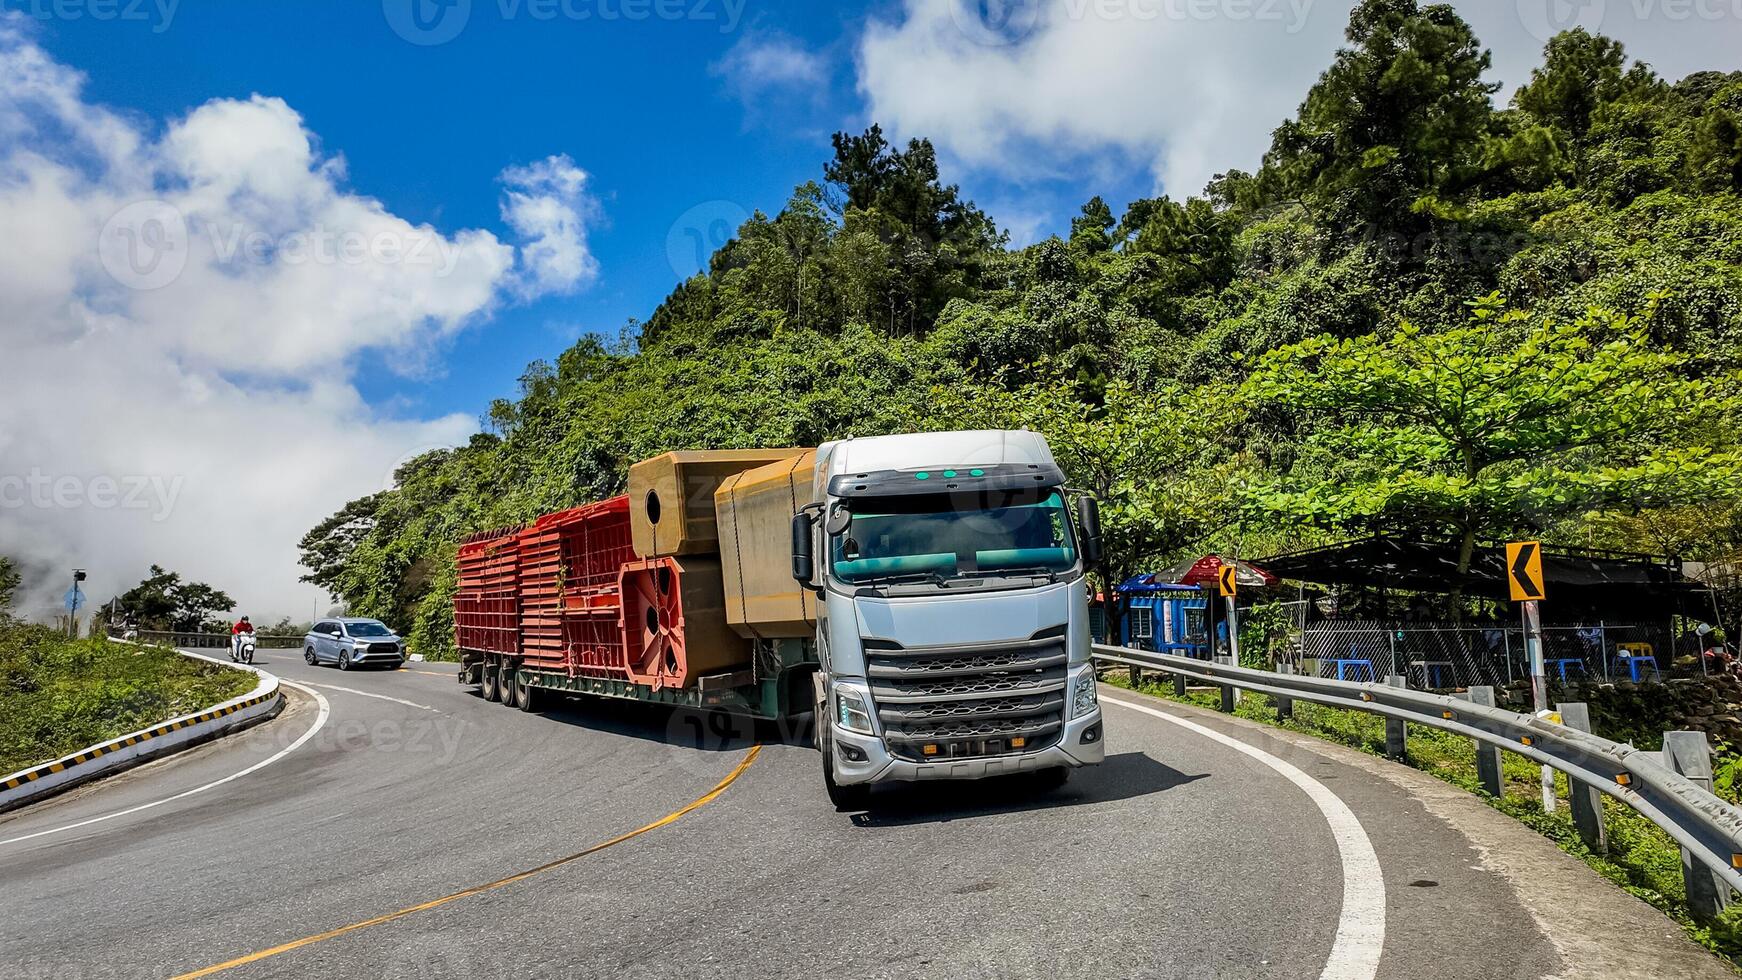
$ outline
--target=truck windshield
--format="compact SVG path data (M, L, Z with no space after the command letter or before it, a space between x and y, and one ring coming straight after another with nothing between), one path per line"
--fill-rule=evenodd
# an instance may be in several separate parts
M922 495L851 501L852 519L846 530L833 536L831 545L833 574L846 583L865 583L884 579L941 578L1025 572L1054 573L1070 570L1077 563L1072 526L1067 505L1057 489L1039 489L990 493Z

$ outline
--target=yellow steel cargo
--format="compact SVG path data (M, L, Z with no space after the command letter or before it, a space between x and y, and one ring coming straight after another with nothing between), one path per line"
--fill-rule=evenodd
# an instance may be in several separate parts
M683 451L669 453L636 463L629 469L629 489L633 550L642 559L670 556L713 553L717 550L714 493L723 480L739 472L800 454L802 448L775 449Z
M791 518L812 499L815 450L732 476L722 483L714 497L725 590L727 621L743 636L754 638L805 637L814 635L817 598L791 578Z

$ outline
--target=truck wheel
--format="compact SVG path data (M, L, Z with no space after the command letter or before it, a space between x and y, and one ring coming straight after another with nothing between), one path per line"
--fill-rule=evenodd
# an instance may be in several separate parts
M823 748L825 785L830 801L838 812L863 811L869 809L871 784L840 785L835 782L832 746L826 740Z
M541 700L542 693L539 688L531 684L527 674L523 671L518 674L516 697L517 705L523 712L534 713L538 711L538 701Z
M501 703L509 707L518 707L518 671L514 665L505 662L502 666L499 681Z
M487 702L498 702L501 698L499 686L499 664L487 660L482 667L482 695Z

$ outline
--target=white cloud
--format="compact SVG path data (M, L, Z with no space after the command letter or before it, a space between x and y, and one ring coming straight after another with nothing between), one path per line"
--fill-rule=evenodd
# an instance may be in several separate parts
M1341 44L1353 0L905 0L894 22L871 21L858 44L858 83L872 117L901 136L930 136L942 150L971 166L1016 179L1075 171L1110 154L1133 156L1149 165L1159 187L1176 196L1198 193L1213 174L1231 168L1256 169L1276 124L1289 117ZM1603 29L1627 43L1632 52L1672 78L1700 68L1731 68L1742 39L1742 2L1707 0L1692 5L1664 0L1589 0L1580 10L1597 10ZM1495 79L1515 88L1541 56L1543 6L1564 4L1564 0L1488 0L1456 4L1495 55ZM1682 16L1679 12L1696 7L1712 16Z
M594 203L584 190L589 176L566 155L557 155L524 167L511 167L501 175L506 189L502 206L503 219L528 242L521 250L525 273L521 289L529 293L569 292L590 284L598 275L598 266L587 245L587 220L594 212Z
M380 489L405 455L462 441L476 428L472 416L392 420L369 408L356 364L369 352L416 365L444 337L487 318L505 301L578 288L597 276L580 215L591 209L583 173L563 157L505 172L504 220L524 244L519 250L485 229L447 233L406 220L345 187L343 159L323 154L298 115L280 99L214 100L158 127L85 102L81 75L44 55L13 16L0 20L0 339L0 550L55 576L35 584L25 611L40 615L65 587L59 569L79 565L91 570L90 592L99 600L127 587L154 561L227 590L254 616L308 615L315 590L297 584L296 543L302 533L347 500Z
M775 91L797 92L813 96L820 95L827 75L826 62L818 55L806 50L784 35L769 33L747 33L721 59L710 66L711 73L724 79L734 94L748 106L753 106Z

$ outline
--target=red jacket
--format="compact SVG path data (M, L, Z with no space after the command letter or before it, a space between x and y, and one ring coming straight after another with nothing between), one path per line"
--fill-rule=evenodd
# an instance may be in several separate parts
M253 625L245 620L233 624L232 631L232 635L236 635L244 632L253 633L254 629Z

